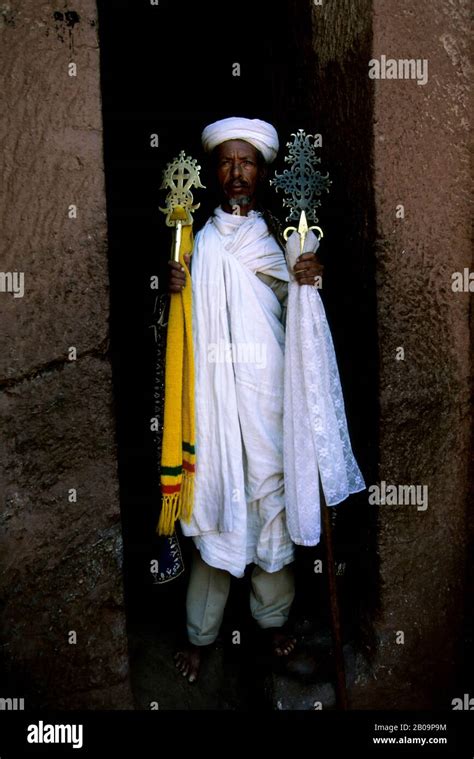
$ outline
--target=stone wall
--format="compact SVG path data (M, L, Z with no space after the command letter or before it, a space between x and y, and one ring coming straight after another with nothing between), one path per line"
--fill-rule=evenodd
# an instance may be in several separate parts
M452 274L472 265L470 241L468 95L469 69L468 46L469 2L447 0L425 3L403 0L395 5L385 0L376 0L374 7L374 34L373 57L428 59L429 79L426 85L403 81L375 81L374 156L378 235L377 246L380 364L381 444L380 477L393 483L422 483L428 485L429 505L425 512L409 507L381 507L379 548L382 559L383 603L384 613L379 628L378 672L386 682L388 705L451 707L451 700L459 694L453 689L460 662L463 602L466 557L466 525L470 434L469 357L469 293L452 292ZM401 203L405 205L405 220L395 219L395 207ZM405 631L405 645L393 645L397 630ZM395 361L395 355L398 346L404 347L405 361Z
M354 220L356 235L363 236L373 203L375 211L375 251L379 363L379 404L378 481L428 486L428 509L422 510L415 505L384 505L368 507L378 511L378 552L380 560L379 614L374 621L376 646L371 675L361 676L351 695L353 705L362 708L450 708L461 663L466 564L466 526L470 426L469 369L469 292L452 292L452 274L471 266L469 232L468 87L468 2L403 0L326 1L313 7L313 35L316 70L315 115L337 135L326 144L330 160L345 165L349 186L361 191L348 197L342 215ZM428 83L419 85L415 79L368 79L369 59L428 59ZM353 211L362 198L367 204L367 214ZM372 173L369 194L363 179Z
M9 292L16 281L5 275L0 296L4 339L0 363L2 573L0 578L2 669L2 697L25 697L25 707L78 708L131 708L122 575L122 550L108 333L109 306L106 226L96 9L93 0L80 0L68 11L54 3L20 0L1 5L3 94L6 104L1 138L3 195L1 209L3 273L23 273L24 291Z

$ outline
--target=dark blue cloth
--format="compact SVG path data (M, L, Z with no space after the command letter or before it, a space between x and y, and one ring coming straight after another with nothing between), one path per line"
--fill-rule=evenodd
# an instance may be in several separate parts
M158 560L158 571L155 576L154 580L156 584L163 584L179 577L184 571L184 564L181 549L176 531L172 536L158 536L158 548L157 552Z

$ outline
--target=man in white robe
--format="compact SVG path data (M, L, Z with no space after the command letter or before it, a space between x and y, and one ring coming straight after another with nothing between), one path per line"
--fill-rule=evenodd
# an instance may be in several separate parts
M212 156L223 201L195 239L192 257L193 317L195 367L196 429L196 473L193 515L190 523L181 522L183 533L194 540L194 552L186 603L189 646L175 655L176 665L188 682L196 681L203 647L211 645L217 638L230 588L230 576L243 577L247 565L252 563L250 608L257 625L269 631L273 653L279 657L290 654L296 641L285 629L294 595L293 565L294 549L286 524L283 461L284 312L289 276L283 249L269 230L265 215L258 206L258 190L278 150L278 136L273 126L260 120L231 117L209 125L202 133L203 148ZM306 253L299 258L293 272L299 284L313 286L322 269L314 253ZM179 264L171 261L170 292L179 292L185 283L184 274Z

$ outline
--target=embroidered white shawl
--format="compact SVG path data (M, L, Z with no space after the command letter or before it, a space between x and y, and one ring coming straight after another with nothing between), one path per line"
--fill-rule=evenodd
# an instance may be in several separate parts
M347 427L344 403L333 342L320 295L315 287L299 285L291 273L288 297L286 328L284 390L284 468L287 523L291 538L295 543L307 546L316 545L320 539L320 510L319 473L327 506L333 506L344 500L351 494L365 489L365 483L353 454ZM286 247L288 266L290 273L300 253L300 238L294 232L288 239ZM308 232L304 252L318 250L319 242L312 232Z

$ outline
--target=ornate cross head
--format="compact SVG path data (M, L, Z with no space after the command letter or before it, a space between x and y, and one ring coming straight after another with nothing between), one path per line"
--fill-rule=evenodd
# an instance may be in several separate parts
M191 187L200 188L206 188L201 182L199 173L201 168L197 161L189 156L188 157L182 149L177 157L167 165L163 173L163 180L160 189L170 189L166 198L166 207L158 209L166 214L166 225L171 227L176 226L176 219L172 218L175 207L180 207L184 209L186 216L186 220L182 220L182 225L188 225L192 224L192 213L199 208L200 203L193 204L193 195L191 191Z
M269 183L275 187L276 191L281 190L291 197L283 199L283 207L291 209L285 221L298 221L304 210L308 222L319 222L315 212L322 202L316 198L324 191L328 191L331 181L328 174L323 175L314 167L322 161L316 156L315 147L316 139L314 135L307 134L300 128L297 133L292 133L293 140L286 143L290 153L285 158L285 162L290 163L292 168L284 170L282 174L275 173L275 177Z

